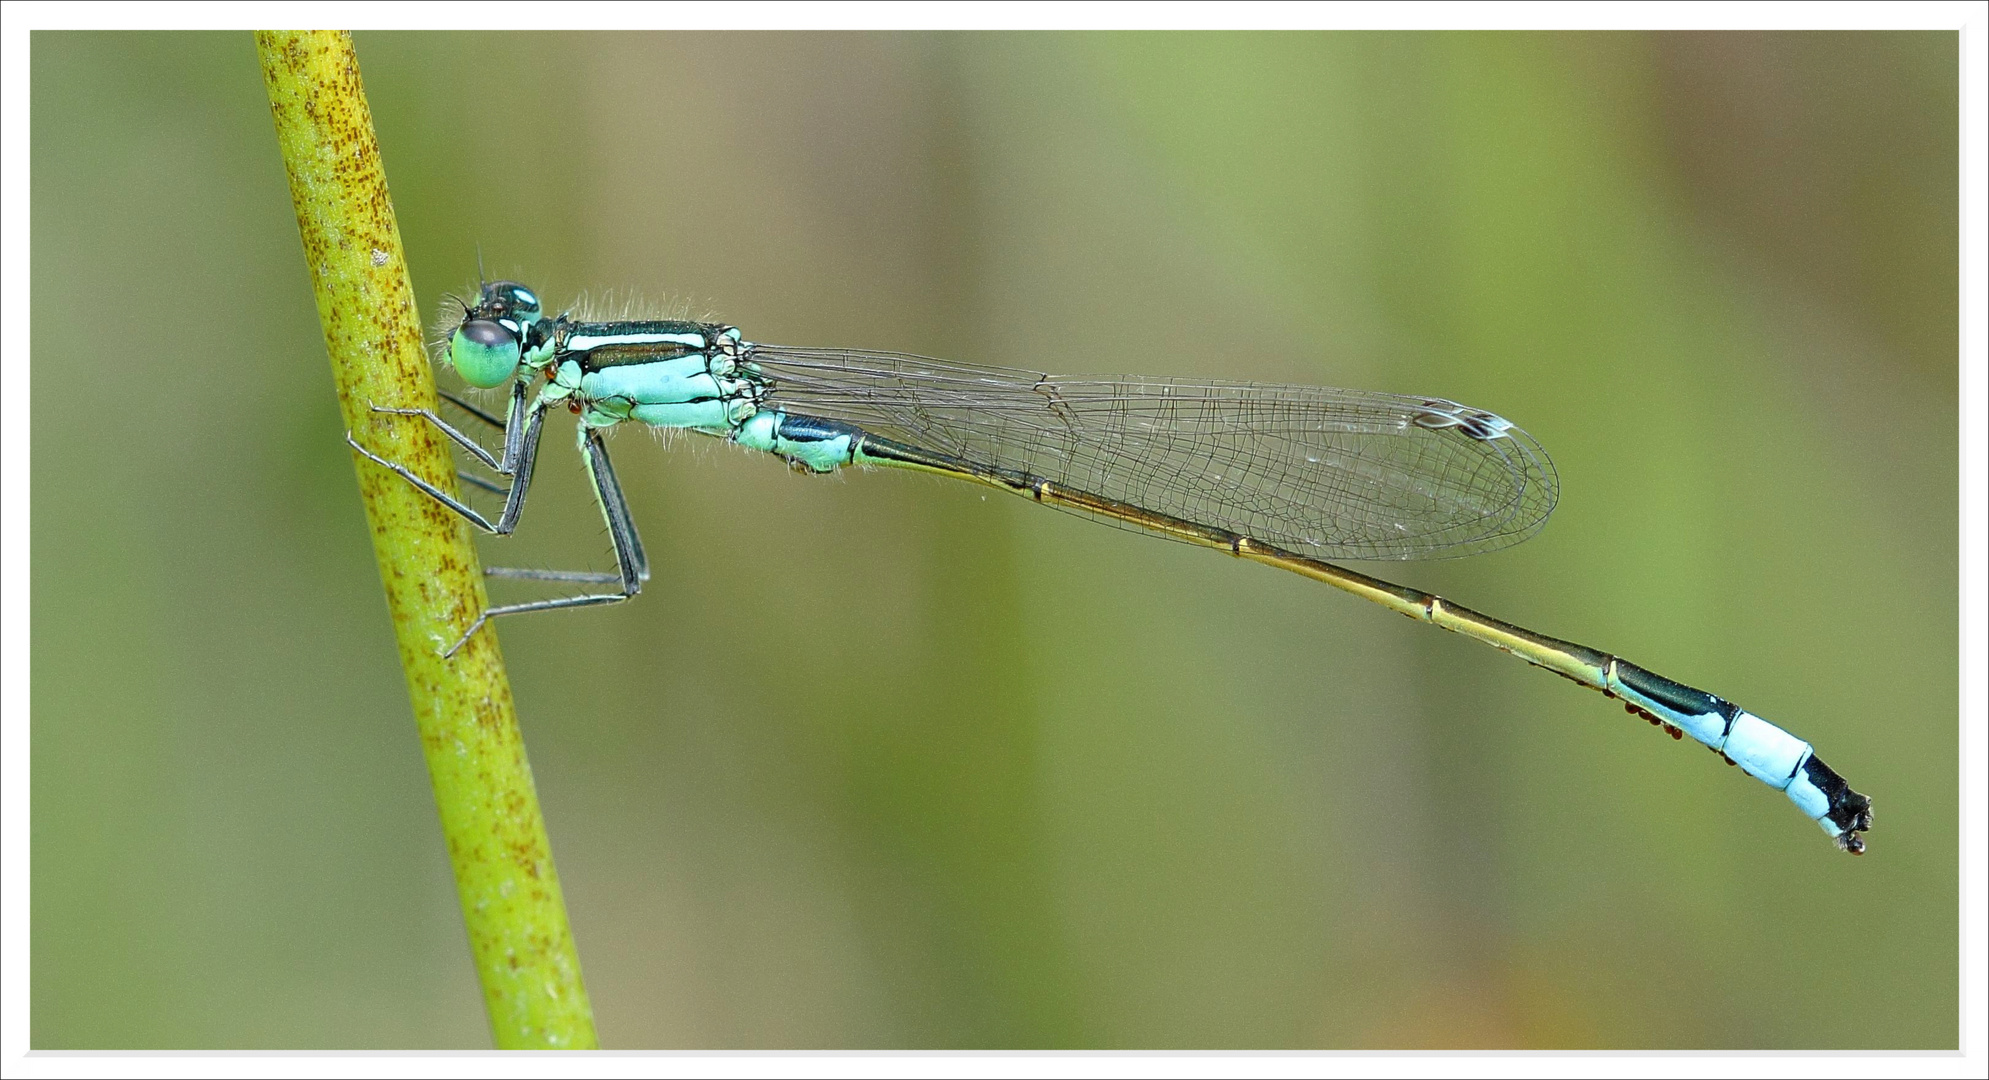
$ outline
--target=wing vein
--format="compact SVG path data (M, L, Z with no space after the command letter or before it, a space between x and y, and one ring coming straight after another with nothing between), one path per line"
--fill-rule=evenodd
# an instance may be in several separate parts
M1525 540L1542 526L1559 495L1551 460L1532 436L1496 416L1443 399L1326 388L1130 376L1059 376L896 353L750 345L746 362L768 385L766 404L789 412L844 421L884 437L997 469L1025 473L1080 490L1323 557L1390 560L1447 558L1497 549Z

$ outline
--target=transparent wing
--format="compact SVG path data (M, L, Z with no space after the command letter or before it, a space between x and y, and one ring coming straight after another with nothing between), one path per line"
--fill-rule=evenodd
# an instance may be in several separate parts
M1553 465L1534 438L1495 415L1439 399L1325 388L1134 377L1056 376L893 353L748 345L748 364L770 383L769 404L788 412L850 422L874 434L997 470L1020 473L1322 557L1401 560L1458 557L1516 544L1539 530L1556 502L1559 487Z

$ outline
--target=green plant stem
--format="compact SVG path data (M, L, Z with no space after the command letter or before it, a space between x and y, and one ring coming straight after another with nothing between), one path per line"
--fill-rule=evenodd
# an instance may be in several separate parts
M354 454L360 486L471 945L496 1043L501 1048L594 1048L597 1044L590 1007L496 638L487 628L447 661L440 654L486 605L480 566L467 524L399 478ZM453 491L455 466L443 438L421 419L372 413L368 403L435 408L436 396L396 222L350 36L341 32L258 32L257 44L345 422L357 440Z

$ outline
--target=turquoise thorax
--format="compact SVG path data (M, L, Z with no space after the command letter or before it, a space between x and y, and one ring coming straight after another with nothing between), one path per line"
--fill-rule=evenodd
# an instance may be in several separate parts
M745 348L736 327L671 320L605 323L555 321L547 340L553 364L539 398L544 404L569 403L588 427L607 427L627 421L728 437L742 447L773 453L813 472L828 472L854 461L859 450L860 432L852 426L760 408L768 384L739 359Z
M577 405L583 422L592 427L609 427L629 419L655 427L692 429L716 434L728 433L755 413L762 385L742 369L737 360L739 333L734 327L670 320L649 322L558 323L547 345L557 360L539 397L547 404L564 401Z

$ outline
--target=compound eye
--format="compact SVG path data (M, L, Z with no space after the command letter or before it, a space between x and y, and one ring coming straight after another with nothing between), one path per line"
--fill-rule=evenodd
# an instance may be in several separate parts
M481 388L497 387L512 379L521 361L521 345L517 334L510 328L496 321L477 319L464 322L452 336L450 351L451 362L466 382Z

